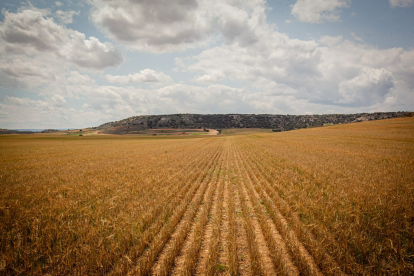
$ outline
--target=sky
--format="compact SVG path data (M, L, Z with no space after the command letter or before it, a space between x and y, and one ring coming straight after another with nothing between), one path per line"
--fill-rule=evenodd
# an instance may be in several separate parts
M189 113L214 114L242 113L265 114L319 114L400 111L414 111L414 0L167 0L74 0L58 1L42 0L20 1L2 0L0 6L0 128L83 128L138 115Z

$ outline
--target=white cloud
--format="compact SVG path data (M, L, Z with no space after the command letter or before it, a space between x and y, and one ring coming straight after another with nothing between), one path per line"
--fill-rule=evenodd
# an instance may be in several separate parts
M351 32L351 36L357 41L362 42L360 43L365 43L365 42L362 38L357 36L354 32Z
M291 14L301 21L311 23L320 23L324 20L333 21L338 21L340 18L340 9L349 7L350 0L298 0L292 7Z
M200 83L216 83L224 79L225 78L225 74L223 72L219 71L212 71L211 73L202 75L203 76L198 76L194 78L194 81Z
M73 108L57 107L45 100L32 100L27 98L7 97L3 103L0 102L0 125L5 128L51 128L74 127L79 127L96 126L100 120L108 118L102 115L86 111L78 111Z
M64 97L77 98L93 86L95 85L95 81L91 79L88 75L82 74L77 71L73 71L71 67L63 63L52 60L45 61L44 56L40 55L33 58L20 55L2 58L0 64L0 87L5 87L9 89L25 89L34 93L37 93L43 96L52 96L57 93Z
M257 37L252 27L251 20L254 15L249 13L251 11L241 9L238 7L223 3L220 3L215 6L217 13L217 26L227 41L230 42L234 41L236 38L242 45L249 45L257 41Z
M26 10L29 10L41 13L41 15L45 17L50 15L52 13L50 8L47 8L43 9L33 6L33 4L29 1L25 2L21 2L20 1L21 5L17 10L18 12L22 12Z
M130 48L138 50L158 53L165 52L181 51L190 48L203 47L215 40L215 34L220 33L227 41L231 42L236 39L241 43L248 45L257 41L256 27L265 19L265 1L261 0L244 1L240 0L196 0L174 1L165 0L143 1L122 0L116 1L92 0L93 7L91 17L94 23L98 26L111 38L122 43Z
M55 1L55 5L59 7L63 5L61 2L57 1Z
M414 0L389 0L391 6L394 7L409 7L414 5Z
M0 26L0 40L3 45L2 50L2 55L19 54L26 56L34 56L38 55L47 56L52 60L56 58L83 67L91 69L102 69L111 66L118 66L123 60L121 53L111 43L101 43L97 38L91 37L87 40L84 34L64 27L55 23L51 18L44 18L40 12L31 10L25 10L18 13L4 12L4 21Z
M131 83L167 83L172 82L172 78L162 72L158 72L150 69L143 69L145 70L141 70L139 73L124 75L115 76L113 75L106 75L106 78L109 82L114 83L124 84Z
M6 111L7 115L2 123L12 122L24 124L48 122L52 125L52 121L56 120L55 125L64 122L68 125L72 125L69 119L79 115L72 116L73 111L66 107L66 98L80 99L91 89L96 86L96 82L87 75L74 70L85 70L90 71L103 69L106 67L119 65L123 59L121 54L113 45L106 43L101 43L98 39L91 37L87 40L83 34L55 23L52 18L44 18L40 11L24 10L17 13L4 12L4 22L0 22L0 86L9 89L26 89L39 97L43 97L43 100L32 100L28 98L6 97L2 106ZM36 115L30 117L31 113Z
M231 80L247 84L256 84L262 88L262 80L270 81L287 85L294 88L308 80L312 81L316 78L320 77L320 73L317 68L321 58L321 53L315 41L302 41L293 39L289 39L287 35L269 30L267 31L256 44L247 47L243 47L237 42L220 46L204 51L197 56L190 59L183 59L185 70L192 71L199 73L201 80L217 79L223 76Z
M93 80L87 75L83 75L81 74L77 71L71 71L68 76L65 77L66 81L67 79L68 84L76 85L95 84L94 80Z
M176 59L176 63L185 71L194 72L199 75L193 80L203 83L210 81L223 81L227 79L247 88L251 95L262 95L253 101L257 103L257 110L282 110L301 113L299 107L314 113L329 110L348 112L363 107L367 109L384 110L396 110L398 105L400 111L409 109L409 103L413 98L414 81L412 77L414 72L414 50L406 51L400 48L387 49L383 50L363 44L356 44L340 37L323 36L318 42L312 40L306 41L291 39L286 35L265 27L265 32L255 44L248 46L244 46L236 41L205 50L196 56L189 58ZM280 101L291 106L281 105ZM390 96L394 101L389 100Z
M8 105L23 106L42 107L48 107L49 105L47 102L39 100L32 100L28 98L23 98L7 96L5 98L5 103L10 104Z
M328 46L333 46L338 45L338 44L343 42L343 37L341 36L334 36L336 37L330 36L322 36L319 40L319 42Z
M49 98L49 102L53 105L58 107L62 107L63 106L67 103L65 98L63 96L59 95L56 94Z
M0 58L0 86L11 88L34 88L44 83L51 82L55 81L55 72L48 66L38 59L34 59L23 56L15 56L9 57L5 56L7 57Z
M181 50L201 44L206 36L210 35L213 31L208 22L208 16L207 12L200 8L198 1L194 0L176 1L163 0L145 1L134 1L124 0L114 1L92 0L94 7L91 16L92 20L105 31L112 38L125 44L132 48L153 52L164 52Z
M84 34L64 27L40 12L23 10L18 13L5 13L4 23L0 23L0 85L9 89L24 88L33 92L33 99L5 96L0 99L0 122L4 127L12 121L21 128L35 124L40 127L67 126L86 127L139 114L194 113L263 113L301 114L305 111L309 113L351 113L365 111L409 110L414 100L414 50L405 50L401 48L380 49L364 44L349 41L340 36L324 36L317 40L305 40L293 39L266 22L265 2L260 0L251 1L231 0L219 1L213 0L187 1L188 9L176 10L186 4L182 1L168 13L163 5L170 8L176 1L105 1L95 0L91 18L115 40L135 49L156 52L176 51L203 45L214 39L214 47L197 52L194 56L183 55L175 60L179 70L192 74L194 85L185 84L188 79L174 85L171 77L159 71L146 69L126 75L116 75L94 74L95 70L120 64L122 57L112 44L104 43L93 37L86 39ZM338 19L340 9L346 7L338 5L326 15L320 11L317 21ZM112 83L126 85L100 85L93 78L102 77ZM145 83L146 89L134 87L132 83ZM74 102L78 102L78 110L69 107ZM154 19L152 13L144 13L152 7L154 11ZM237 88L224 84L235 83ZM196 21L194 15L200 16Z
M386 96L394 85L392 73L384 69L378 69L368 68L363 70L360 74L353 78L342 82L338 86L339 90L338 93L343 97L336 102L342 104L363 105L368 106L376 103L383 102Z
M116 66L120 65L123 61L122 55L112 44L108 43L101 43L97 38L93 37L89 37L89 39L85 39L85 35L77 32L71 36L71 40L60 49L57 53L61 58L66 60L81 67L93 69L103 69L107 67Z
M205 87L183 84L175 84L156 89L142 89L130 87L101 86L90 91L90 103L88 103L89 108L112 115L116 118L120 118L138 114L149 114L182 113L188 112L193 113L223 113L236 112L240 113L247 112L253 112L255 109L252 96L245 90L222 85L210 85ZM257 95L258 99L261 96Z
M74 10L67 11L57 10L55 13L55 17L61 22L64 24L69 24L73 23L73 17L74 15L78 15L81 13L78 11L72 11Z

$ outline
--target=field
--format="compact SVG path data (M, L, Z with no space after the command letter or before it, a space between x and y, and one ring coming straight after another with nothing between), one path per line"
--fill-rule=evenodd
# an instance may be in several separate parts
M123 135L146 136L155 136L162 135L160 136L173 135L217 135L218 131L214 129L209 129L207 133L202 129L179 129L167 128L157 129L133 130L129 130L128 127L119 127L110 130L109 132L104 130L98 130L90 128L80 130L78 129L72 130L54 131L46 134L51 135L61 135L84 136L99 135L116 134ZM233 132L240 133L236 130L233 130Z
M275 133L231 130L216 136L197 135L152 137L103 135L85 136L42 134L0 136L0 275L280 275L414 275L414 118L403 118Z

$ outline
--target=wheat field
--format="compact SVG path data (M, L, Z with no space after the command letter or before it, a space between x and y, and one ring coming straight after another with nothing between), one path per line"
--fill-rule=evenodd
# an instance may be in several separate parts
M0 275L317 275L413 275L414 269L414 117L273 133L244 131L242 135L226 134L206 137L150 137L122 136L0 135Z

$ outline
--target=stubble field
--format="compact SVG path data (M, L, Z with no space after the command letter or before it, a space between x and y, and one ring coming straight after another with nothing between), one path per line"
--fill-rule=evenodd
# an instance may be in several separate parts
M104 136L12 135L0 137L0 275L289 275L412 275L414 269L414 118L404 118L276 133L246 132L242 135L226 134L217 136L165 137Z

